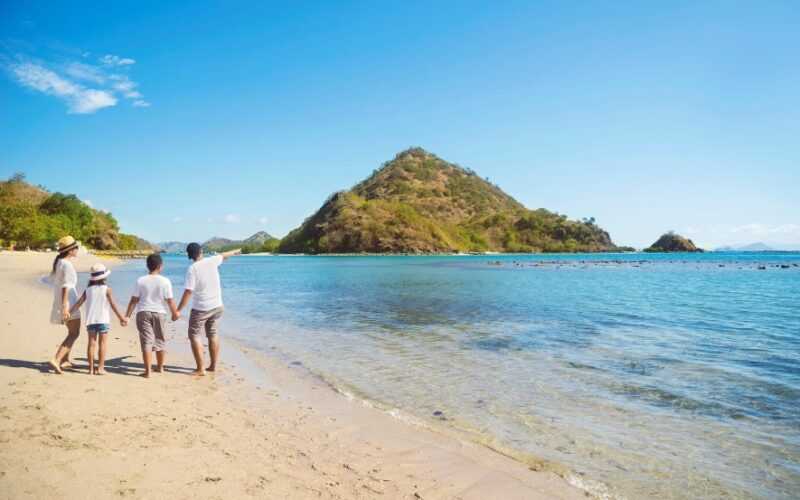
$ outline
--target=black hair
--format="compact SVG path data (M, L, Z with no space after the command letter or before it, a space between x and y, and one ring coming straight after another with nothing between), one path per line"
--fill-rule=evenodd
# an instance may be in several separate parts
M150 272L156 271L164 263L159 253L153 253L147 257L146 262L147 267Z
M202 250L200 245L196 242L192 242L187 246L186 250L189 258L196 261L199 257Z
M75 246L63 252L60 252L55 258L53 262L51 273L51 276L55 274L57 268L58 262L64 258L78 246Z
M97 286L106 285L106 278L99 280L90 280L88 284L89 287L93 286Z

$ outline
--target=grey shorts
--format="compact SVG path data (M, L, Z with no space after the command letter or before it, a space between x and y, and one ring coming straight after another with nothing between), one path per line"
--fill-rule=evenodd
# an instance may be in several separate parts
M217 325L219 320L222 316L224 309L222 306L208 311L201 311L192 309L190 313L188 335L191 340L202 334L204 330L207 337L211 337L217 335Z
M166 318L166 314L146 311L137 312L136 319L136 324L139 334L141 347L143 351L161 351L165 350L165 334L164 336Z

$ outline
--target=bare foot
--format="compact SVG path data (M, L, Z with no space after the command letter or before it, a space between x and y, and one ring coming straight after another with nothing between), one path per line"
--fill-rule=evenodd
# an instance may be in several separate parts
M206 368L206 371L213 372L215 372L216 368L214 365L208 365L210 366Z
M98 369L95 371L95 375L106 375L106 373L107 373L105 369Z
M192 373L192 375L197 376L205 376L205 370L194 370Z
M48 362L48 363L53 370L58 374L63 374L63 372L61 368L57 362L53 359Z
M163 373L164 371L163 367L157 367L153 370L158 373Z
M60 366L63 369L69 369L73 368L73 364L71 362L67 361L63 361Z
M150 378L150 374L149 372L145 372L140 374L139 373L139 377L146 378Z

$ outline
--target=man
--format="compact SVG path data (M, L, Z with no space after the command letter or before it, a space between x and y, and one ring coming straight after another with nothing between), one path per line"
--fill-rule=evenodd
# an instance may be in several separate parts
M182 310L192 297L193 303L189 320L188 334L192 350L196 363L196 369L193 374L199 376L204 376L206 371L216 371L220 345L217 333L217 324L223 313L220 279L218 268L222 263L230 257L241 253L241 249L232 250L204 259L201 246L197 243L190 243L187 247L188 258L193 261L187 271L185 281L185 289L178 307L178 311ZM204 369L203 348L200 336L204 330L209 342L210 363L208 367Z

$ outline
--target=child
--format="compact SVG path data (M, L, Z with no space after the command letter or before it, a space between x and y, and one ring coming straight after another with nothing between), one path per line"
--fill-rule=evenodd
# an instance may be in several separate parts
M126 311L126 318L130 317L135 307L137 312L136 319L136 324L139 334L145 372L141 376L149 379L151 372L151 350L156 352L157 367L156 371L160 373L164 371L165 353L165 339L164 334L167 310L167 305L172 315L172 320L176 321L180 316L174 302L171 282L165 277L160 275L163 265L162 257L158 254L150 254L146 261L149 274L138 279Z
M89 374L106 375L104 365L106 354L106 346L107 334L110 329L110 317L109 306L113 311L123 327L127 325L127 321L121 314L113 297L111 288L106 285L106 280L110 273L103 264L99 263L92 266L89 284L78 301L72 307L70 313L72 313L86 303L86 321L89 340L87 351L87 357L89 364ZM95 367L95 348L99 342L97 367Z

